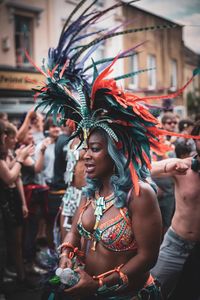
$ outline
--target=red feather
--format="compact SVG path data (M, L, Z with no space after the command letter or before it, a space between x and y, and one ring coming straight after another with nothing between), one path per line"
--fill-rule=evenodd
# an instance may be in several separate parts
M129 167L131 175L132 180L134 187L135 192L138 197L139 195L140 187L139 185L138 176L136 171L134 167L132 162L130 162Z
M149 159L149 158L144 150L142 150L142 154L145 161L148 169L150 170L151 168L151 163Z
M61 79L64 73L64 72L66 69L69 63L69 62L68 58L63 66L61 71L59 75L60 79Z
M181 88L175 93L170 94L166 95L155 96L147 97L139 98L135 101L141 101L156 100L171 98L175 98L183 93L184 89L193 81L194 76L192 76L188 82Z
M148 129L150 132L156 136L163 135L168 136L166 135L170 136L174 136L181 137L188 139L195 139L200 140L200 135L196 136L185 134L178 133L174 132L171 132L166 130L160 129L156 127L148 127Z
M25 54L27 58L34 67L41 73L46 77L48 77L48 76L42 69L37 66L31 58L26 50L25 49Z
M115 57L115 58L110 65L106 68L105 69L105 70L101 72L97 78L96 78L92 87L91 98L93 102L94 100L95 94L97 90L101 88L102 84L102 82L105 78L107 76L112 72L112 69L111 68L117 60L119 56L119 55ZM93 103L91 101L91 107Z

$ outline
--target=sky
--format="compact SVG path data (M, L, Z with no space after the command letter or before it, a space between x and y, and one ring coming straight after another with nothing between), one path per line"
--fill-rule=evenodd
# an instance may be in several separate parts
M186 46L199 54L200 54L200 0L141 0L133 4L145 10L161 16L178 23L182 25L185 25L183 29L183 38Z

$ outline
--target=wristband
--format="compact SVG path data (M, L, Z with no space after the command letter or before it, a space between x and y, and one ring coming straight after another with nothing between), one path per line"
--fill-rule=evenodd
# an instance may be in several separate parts
M15 161L21 165L21 168L23 166L23 162L22 162L18 160Z

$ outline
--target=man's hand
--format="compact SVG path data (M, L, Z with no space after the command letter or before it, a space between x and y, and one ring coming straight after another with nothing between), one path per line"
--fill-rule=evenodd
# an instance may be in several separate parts
M166 164L164 168L164 172L167 173L172 173L172 175L186 175L187 171L189 167L184 161L172 162L174 161L170 162L171 161L167 162L166 163Z

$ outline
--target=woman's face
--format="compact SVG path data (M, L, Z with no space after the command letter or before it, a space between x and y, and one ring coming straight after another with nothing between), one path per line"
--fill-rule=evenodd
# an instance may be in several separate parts
M29 129L25 135L22 142L23 142L23 144L27 145L35 143L34 142L32 129L30 127Z
M16 134L10 134L6 136L5 141L6 148L9 149L14 150L17 142Z
M107 141L106 141L104 136L99 132L95 132L90 135L90 136L88 140L88 148L86 149L86 153L84 154L84 158L86 170L87 177L91 178L92 179L96 178L103 179L107 177L109 177L113 174L113 170L114 164L111 158L108 153L107 146Z

